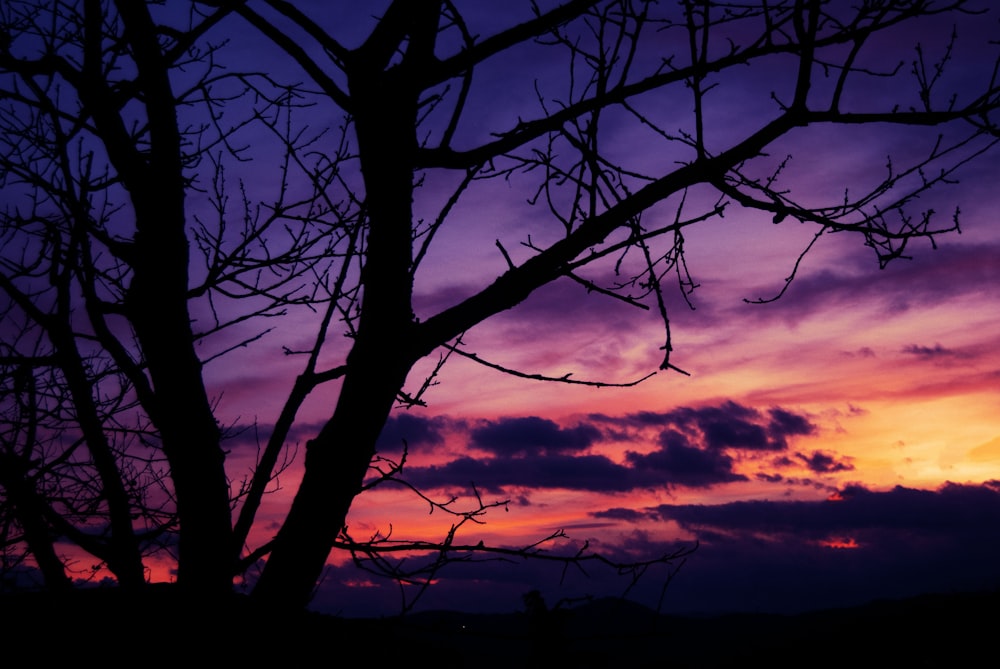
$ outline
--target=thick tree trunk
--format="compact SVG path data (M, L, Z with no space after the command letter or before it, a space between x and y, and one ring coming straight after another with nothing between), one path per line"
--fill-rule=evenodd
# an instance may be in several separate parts
M181 136L177 121L176 103L169 76L169 66L161 50L160 39L146 4L119 0L115 3L126 27L124 32L138 69L149 127L149 150L136 154L134 145L125 138L109 141L109 152L130 193L136 216L132 281L126 297L127 312L144 356L155 395L155 406L147 407L158 430L169 465L179 522L178 583L183 588L204 597L230 592L234 568L230 498L220 434L206 391L195 349L187 300L189 255L184 204L186 187Z
M183 209L160 199L159 212L147 211L139 213L148 217L140 231L137 247L143 251L128 292L128 313L144 355L155 394L155 406L151 408L151 417L160 434L162 447L169 464L179 522L178 581L182 588L207 594L228 592L231 587L234 563L231 547L232 526L229 493L220 433L205 389L200 361L195 353L187 301L187 241L183 235Z
M279 608L302 608L308 603L338 534L345 525L348 512L361 486L375 451L374 447L405 376L405 371L397 363L393 369L375 350L357 355L344 379L342 391L333 417L307 446L304 476L287 517L276 537L264 570L253 592L253 597Z
M356 103L355 120L369 220L365 265L362 272L363 294L358 328L338 401L330 420L307 447L305 473L289 514L276 539L253 596L277 606L301 607L308 603L327 558L367 472L379 434L415 360L412 338L414 319L412 308L412 221L413 163L417 145L415 132L417 95L400 76L388 76L379 69L360 69L351 76L352 100ZM380 61L361 58L358 62L367 66Z

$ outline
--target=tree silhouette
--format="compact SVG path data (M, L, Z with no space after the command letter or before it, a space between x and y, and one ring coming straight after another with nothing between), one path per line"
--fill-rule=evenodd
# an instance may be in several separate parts
M447 1L394 0L359 33L340 35L336 10L321 18L286 0L141 3L85 0L59 3L7 2L0 17L0 123L3 127L2 358L10 373L4 387L4 462L18 462L0 479L13 528L4 541L50 565L53 538L73 541L105 562L123 586L141 584L145 553L173 547L163 538L176 535L178 583L196 594L226 593L235 574L266 557L253 596L276 608L306 605L332 549L347 549L397 578L408 577L380 558L388 548L470 552L486 547L457 545L453 532L493 505L460 512L452 532L437 544L356 542L345 529L354 498L381 481L401 479L401 464L376 459L375 444L394 405L419 405L452 354L516 375L562 383L629 385L633 380L580 380L513 369L466 350L467 333L553 281L572 280L597 299L612 299L658 314L664 326L662 370L676 371L666 293L673 286L687 299L696 286L684 260L687 229L740 208L762 212L775 224L812 226L814 238L791 263L790 279L813 244L830 234L857 235L881 265L905 256L907 244L958 229L958 218L918 209L917 198L996 145L1000 88L988 66L977 89L952 97L945 67L963 42L938 33L938 57L898 44L899 31L914 22L951 23L974 9L972 2L904 0L853 5L806 0L751 3L578 0L526 6L522 18L482 17L482 7ZM275 320L296 310L317 314L310 348L284 351L305 360L254 468L236 487L202 369L235 348L253 345ZM848 128L862 124L911 129L927 150L824 203L798 191L785 148L811 128ZM416 315L414 285L436 252L435 240L458 218L498 251L495 279L434 313ZM327 421L306 444L304 474L284 523L271 542L249 544L261 501L280 466L298 411L315 389L335 379L340 385ZM493 198L505 183L549 220L511 249L491 221L455 213L477 191ZM248 63L230 53L224 37L249 25L274 46L269 59ZM728 124L718 114L749 99L765 104L760 116ZM57 493L83 477L78 506L59 506ZM249 186L227 178L251 160L257 168ZM809 151L839 151L837 141L815 134ZM417 364L431 359L431 375L411 380ZM194 195L211 203L210 214L190 210ZM629 149L628 132L643 135L643 152ZM747 73L767 72L746 91ZM872 80L893 82L872 96ZM473 101L494 97L489 113Z

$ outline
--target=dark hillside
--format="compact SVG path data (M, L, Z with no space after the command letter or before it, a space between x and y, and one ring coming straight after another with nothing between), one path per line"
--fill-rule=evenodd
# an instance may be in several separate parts
M582 667L838 667L848 664L919 667L970 666L995 655L1000 611L1000 593L929 595L907 600L878 602L861 607L789 616L743 614L701 618L662 616L631 603L604 599L580 607L541 614L471 615L452 612L419 613L403 619L345 619L310 613L277 617L255 607L247 598L238 596L221 603L188 602L170 587L157 587L141 598L110 589L97 589L62 595L24 593L0 595L0 630L8 657L21 657L27 664L97 660L107 665L179 666L194 661L251 667L279 663L284 666L327 666L356 665L359 655L369 667L433 663L452 668L559 666Z

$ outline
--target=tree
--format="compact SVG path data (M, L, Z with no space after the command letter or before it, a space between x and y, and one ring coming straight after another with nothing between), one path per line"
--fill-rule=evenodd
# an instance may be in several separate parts
M664 326L662 370L683 371L675 364L665 292L673 281L686 299L696 285L685 264L685 231L736 207L763 212L777 224L810 224L816 233L793 268L819 239L834 233L859 236L881 265L905 256L907 244L958 229L958 216L942 220L915 200L996 145L1000 89L990 68L972 94L940 93L957 38L940 45L938 60L918 49L911 70L896 66L895 32L914 22L956 20L976 9L971 2L907 0L852 5L814 0L751 3L578 0L540 6L498 28L476 28L482 6L414 0L388 2L363 36L344 36L301 4L283 0L143 3L87 1L62 3L10 2L3 10L0 44L4 135L3 293L19 327L3 330L4 362L19 370L40 369L81 434L97 489L90 514L106 520L116 560L97 552L124 586L135 580L147 538L177 532L178 582L195 593L225 593L236 573L267 557L253 595L276 608L304 606L332 549L368 550L345 532L355 497L380 481L399 478L401 462L371 478L378 438L394 406L419 404L450 355L464 356L505 372L562 383L613 384L533 374L485 360L463 348L465 334L557 279L577 281L589 292L658 313ZM304 362L253 472L235 491L202 367L227 351L254 343L264 331L241 335L242 327L294 311L315 310L317 330ZM552 222L509 250L488 224L481 230L503 263L493 281L434 313L416 315L414 287L460 202L479 189L494 195L500 183L530 188L530 204L547 212ZM791 135L813 128L863 124L913 128L927 152L830 202L807 202L786 185L788 162L767 155ZM327 421L306 445L303 478L279 533L261 546L246 543L302 402L319 386L335 379L340 385ZM774 70L772 89L740 93L768 104L764 121L722 126L715 117L748 68ZM269 201L225 177L262 148L240 139L253 128L280 149ZM285 54L286 63L234 67L220 36L249 24ZM473 102L490 76L521 88L519 102L478 124ZM129 489L129 464L138 452L148 463L162 454L167 501ZM12 425L34 425L42 406L30 399L33 385L11 388ZM870 81L914 75L913 91L893 100L867 95ZM633 155L614 141L628 130L659 143L661 155ZM57 525L52 493L35 485L48 535L74 539ZM6 452L48 466L58 455L35 456L35 441L19 441ZM502 63L517 56L539 68L509 82ZM215 216L192 214L190 200L205 192ZM432 371L411 390L415 368L429 358ZM123 412L141 429L121 430ZM231 230L234 198L242 224ZM457 549L452 533L438 548ZM125 431L139 442L115 441ZM198 352L207 340L216 352Z
M206 391L196 344L244 319L274 313L292 298L282 294L282 281L299 275L294 270L276 281L248 286L244 278L271 266L290 267L308 257L306 233L294 233L283 250L267 249L263 260L254 258L269 224L266 220L246 221L241 239L215 243L198 283L191 271L190 245L204 242L204 229L190 226L185 201L197 171L227 136L212 124L215 89L225 84L212 62L213 48L197 52L193 45L219 17L179 30L154 20L151 4L86 2L82 3L9 3L4 7L2 39L5 215L2 287L5 297L4 362L27 374L38 368L50 382L52 400L30 408L60 417L10 450L38 475L60 462L66 475L55 479L59 495L36 493L47 502L50 532L67 537L63 524L73 516L55 505L84 469L95 484L84 500L93 514L69 538L104 561L124 587L144 583L143 552L177 525L179 579L195 591L228 592L234 571L229 487L219 429ZM213 292L250 294L258 301L228 321L215 320L193 332L191 304ZM79 441L41 451L68 421L74 423ZM90 538L97 518L103 519L109 548L97 550ZM201 126L190 127L180 111L199 106L207 109ZM147 506L144 495L167 478L166 495ZM176 82L170 77L186 68L191 77ZM6 396L20 403L25 385Z

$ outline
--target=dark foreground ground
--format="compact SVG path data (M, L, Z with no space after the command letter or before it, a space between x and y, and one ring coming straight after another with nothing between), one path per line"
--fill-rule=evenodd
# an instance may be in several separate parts
M56 662L145 667L172 666L195 669L194 662L235 667L445 667L449 669L507 667L942 667L1000 666L1000 592L924 596L908 600L877 602L861 607L787 616L750 614L700 618L663 616L621 600L601 600L570 610L560 610L542 615L471 615L449 612L417 614L401 619L347 619L311 614L273 616L240 596L217 606L183 601L175 591L165 587L139 599L113 590L83 591L63 596L22 593L0 596L0 634L6 659L20 659L16 666L51 666Z

